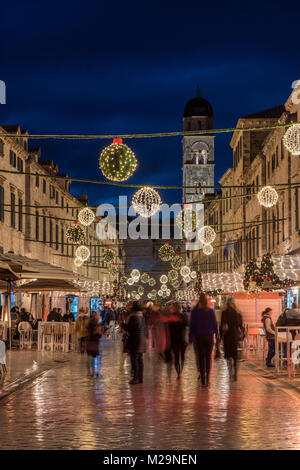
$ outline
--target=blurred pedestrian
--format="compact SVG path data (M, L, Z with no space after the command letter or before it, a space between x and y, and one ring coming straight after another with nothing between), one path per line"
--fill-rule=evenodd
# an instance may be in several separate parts
M49 313L47 317L47 321L61 322L60 321L62 320L61 315L59 315L57 307L54 307L50 313Z
M272 309L270 308L266 308L262 313L262 319L261 319L264 326L266 337L266 339L268 343L268 352L266 360L266 366L269 367L275 367L275 366L272 362L272 360L275 354L275 328L272 319Z
M238 347L239 343L243 338L243 327L242 316L238 311L235 304L233 299L229 298L227 302L226 309L222 312L220 330L220 336L223 340L224 352L224 356L227 361L229 370L230 378L232 374L232 364L234 368L234 373L233 377L237 381L238 358Z
M73 313L69 310L67 310L63 317L63 322L74 322L75 320Z
M211 366L211 357L213 346L214 334L218 340L218 327L215 313L212 309L208 307L208 301L206 295L202 293L196 307L192 310L191 315L189 340L191 345L193 342L195 345L197 362L200 372L198 379L201 379L202 386L208 386L209 382Z
M182 309L178 303L174 303L169 306L169 316L168 320L170 335L170 341L171 351L173 356L175 368L177 373L177 380L181 382L181 377L183 369L186 349L187 345L186 336L186 332L188 324L188 318L186 313L182 313Z
M86 315L84 307L79 309L79 314L75 324L75 332L76 332L79 344L79 348L81 355L82 353L83 355L86 350L86 346L87 340L89 334L88 329L89 319L88 315Z
M143 355L146 351L146 338L147 336L146 325L142 310L142 307L138 301L134 301L132 305L131 313L129 318L128 323L123 323L122 327L128 334L127 348L129 352L131 358L131 362L133 371L133 379L128 383L132 384L143 383L143 369L144 371Z
M102 330L98 313L96 311L92 311L92 315L87 326L88 334L86 349L88 356L88 364L90 375L94 376L96 368L96 361L99 354L99 341L102 334ZM96 376L100 375L99 374L98 369L96 372Z

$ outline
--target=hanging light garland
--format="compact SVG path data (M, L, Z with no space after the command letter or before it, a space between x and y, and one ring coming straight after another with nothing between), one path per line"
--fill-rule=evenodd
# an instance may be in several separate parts
M200 223L198 219L196 211L191 208L185 208L179 212L176 217L176 222L179 228L183 230L185 232L194 232L198 227Z
M112 263L115 259L115 255L114 251L109 248L106 248L103 254L103 261L107 263Z
M87 226L91 225L94 221L95 219L95 215L93 211L87 207L82 209L81 209L78 214L78 220L82 225Z
M135 193L132 199L132 204L136 212L143 217L146 218L150 217L155 214L159 210L162 203L159 193L155 190L149 187L143 187Z
M216 233L214 229L212 227L208 226L204 226L198 230L198 237L201 242L205 244L210 244L214 241L216 237Z
M88 260L88 259L90 256L90 252L89 248L84 245L82 245L78 247L75 252L75 256L78 258L80 258L84 261Z
M168 277L166 275L162 275L160 278L160 282L163 284L166 284L168 281Z
M205 255L209 255L212 254L213 250L213 249L212 245L209 244L205 244L203 247L203 252Z
M124 181L128 179L134 172L137 166L137 161L135 155L130 148L126 145L122 143L122 139L114 139L114 142L103 150L100 155L99 161L99 165L102 172L105 177L110 180L115 181Z
M66 232L66 236L67 238L71 243L78 244L83 242L85 238L84 230L82 228L78 223L79 222L75 222L67 228Z
M74 263L76 267L80 267L83 263L83 260L80 258L76 257L74 260Z
M296 124L290 127L289 127L285 134L283 138L283 142L286 148L291 154L296 156L300 154L300 124Z
M173 282L177 280L178 278L178 274L177 270L176 270L173 269L168 272L168 277L171 282Z
M184 264L184 259L178 254L176 254L174 258L172 260L171 265L174 269L178 270L182 269L181 268Z
M276 190L271 186L265 186L257 193L257 197L260 205L269 208L273 206L277 203L278 199L278 194Z
M159 257L160 257L162 261L169 261L174 258L175 254L175 252L172 246L167 243L166 243L160 247L159 250Z

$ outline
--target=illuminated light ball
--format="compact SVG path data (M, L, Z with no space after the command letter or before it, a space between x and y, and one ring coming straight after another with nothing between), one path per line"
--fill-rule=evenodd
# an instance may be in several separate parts
M110 180L115 181L124 181L128 179L134 172L137 166L137 161L135 155L132 151L127 145L120 143L113 143L107 147L101 152L99 160L99 165L102 172L105 177Z
M160 247L159 250L159 255L162 261L169 261L173 259L175 255L175 252L172 246L171 246L167 243L166 243Z
M141 296L142 295L144 294L144 290L143 286L139 286L138 288L138 292Z
M81 209L78 214L78 220L82 225L87 226L91 225L94 221L95 219L95 215L93 211L87 207L82 209Z
M118 274L118 270L116 266L115 265L111 265L108 270L109 272L112 276L116 276Z
M194 279L198 276L197 275L196 271L192 271L190 274L191 278Z
M104 262L109 263L113 262L115 258L115 254L114 251L109 248L106 248L103 254L103 258Z
M183 277L183 279L185 283L189 283L191 280L191 279L190 275L187 275Z
M162 284L161 287L161 289L163 292L167 290L168 288L166 284Z
M149 283L150 277L147 273L143 273L140 279L141 281L141 282L145 283Z
M140 271L137 269L133 269L131 272L130 276L137 281L138 279L139 281L140 275Z
M120 281L121 286L122 285L126 285L127 283L127 277L123 275L122 277L121 275Z
M293 155L300 155L300 124L295 124L288 128L283 138L283 141L284 145L289 152Z
M135 298L136 300L140 300L141 296L138 294L136 294Z
M166 284L168 281L168 277L166 275L162 275L160 278L160 282L163 284Z
M206 244L210 244L214 241L216 237L216 233L214 229L212 227L208 226L203 226L203 227L199 229L198 234L199 239L202 243Z
M90 256L90 252L89 248L84 245L82 245L78 247L75 252L75 256L82 259L84 261L86 261Z
M174 281L178 279L178 272L175 270L173 269L168 272L168 277L170 281L170 282Z
M169 289L167 289L166 293L169 297L171 293L171 290Z
M163 291L161 290L162 289L158 290L158 295L161 296L163 295Z
M150 286L153 287L156 285L156 280L154 278L150 278L149 283Z
M148 293L147 296L148 299L151 299L152 297L151 293Z
M67 228L66 232L66 236L69 241L73 243L78 244L84 241L85 237L84 231L80 225L76 222L75 222Z
M185 208L179 212L176 217L176 222L179 228L183 230L185 232L193 232L199 227L200 221L198 219L196 211L191 208Z
M157 291L155 289L151 290L151 292L152 296L156 296L157 295Z
M212 254L213 250L213 249L212 245L209 244L205 244L203 247L203 252L205 255L209 255Z
M178 270L182 269L181 268L184 264L184 260L180 255L176 254L176 255L173 259L171 263L171 265L174 269Z
M127 284L129 285L133 285L134 284L134 280L132 278L128 278L127 280Z
M77 257L74 259L74 263L76 267L80 267L83 263L83 260L81 258Z
M134 300L137 294L137 292L136 291L132 291L131 294L131 296Z
M278 199L278 194L276 190L271 186L265 186L257 193L257 197L260 205L269 208L273 206L277 203Z
M169 296L167 292L168 291L164 291L163 293L163 297L166 298Z
M179 280L175 280L177 281L172 282L172 286L176 289L178 289L180 285L180 284Z
M185 265L185 266L182 267L180 271L180 273L182 276L183 277L188 276L186 275L190 275L190 271L191 272L189 267Z
M149 187L143 187L135 193L132 199L132 204L136 212L143 217L146 218L150 217L156 213L160 208L162 202L159 193L153 189Z

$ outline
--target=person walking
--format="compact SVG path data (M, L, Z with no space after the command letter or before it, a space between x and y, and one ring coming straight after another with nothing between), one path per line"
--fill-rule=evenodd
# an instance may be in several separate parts
M131 362L133 371L133 378L128 382L132 385L140 383L143 383L143 372L144 370L143 355L146 351L146 339L147 335L145 319L144 318L141 305L138 301L133 301L130 317L128 323L123 323L122 328L128 332L127 350L128 350L131 358Z
M86 344L89 333L88 330L89 319L88 315L86 315L84 308L80 308L78 317L76 320L75 327L75 331L77 335L79 344L79 349L82 355L86 350Z
M209 381L211 366L211 359L214 335L218 338L218 326L214 310L208 307L208 301L205 294L201 293L200 298L198 303L191 313L190 327L189 340L190 344L195 343L196 356L198 355L200 374L198 379L201 379L202 386L209 386Z
M94 376L96 368L96 362L99 355L99 341L101 337L102 333L102 329L100 324L100 320L97 312L93 310L92 316L87 325L88 336L87 340L86 349L88 356L88 364L90 375ZM96 376L98 376L100 372L96 371Z
M275 366L272 362L272 358L274 357L275 353L275 328L272 319L272 309L270 308L266 308L262 313L262 319L261 319L264 326L266 337L266 339L268 343L268 352L266 362L266 366L269 367L275 367Z
M187 345L186 336L186 332L188 324L188 318L186 313L182 313L182 309L178 303L172 303L169 308L169 319L168 317L170 336L170 343L171 349L174 359L174 363L177 374L177 381L180 383L184 364L185 354Z
M242 338L243 334L243 327L242 316L238 311L235 304L233 299L229 298L227 302L226 309L222 312L220 328L220 338L223 339L224 352L224 356L227 361L229 370L230 377L232 374L232 362L233 360L234 372L233 378L236 382L237 378L238 358L238 345Z

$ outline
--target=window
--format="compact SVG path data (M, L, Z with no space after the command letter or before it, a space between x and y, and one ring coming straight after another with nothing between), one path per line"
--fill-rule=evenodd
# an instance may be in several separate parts
M276 167L278 167L278 145L276 148L276 153L275 156L276 154L275 158L276 162Z
M53 244L53 227L52 220L50 220L49 225L50 245L52 248Z
M283 140L281 140L281 160L285 159L284 158L284 147Z
M270 161L268 161L268 178L270 178Z
M15 167L16 167L16 155L11 149L10 151L10 164Z
M36 187L39 187L39 175L36 175L35 182Z
M58 205L58 194L57 190L55 196L56 202ZM54 191L55 193L55 190Z
M18 228L21 233L23 230L23 203L22 198L19 198L18 203L19 214L18 215Z
M59 240L59 234L58 225L56 224L55 232L56 236L55 238L56 242L56 250L58 250Z
M11 193L11 227L15 228L15 194L13 193Z
M65 230L61 229L61 253L64 253L64 231Z
M46 244L47 239L46 241L47 233L47 221L46 216L43 216L43 243L44 241Z
M61 197L61 205L63 209L64 207L64 199L65 198Z
M43 180L43 193L46 194L46 180Z
M4 190L3 186L0 186L0 221L3 222L4 220Z
M19 156L17 159L17 170L21 172L23 172L23 161Z
M4 155L4 143L1 139L0 142L0 157L2 157L3 159Z
M36 210L35 223L35 237L38 242L39 239L39 214L38 210Z
M69 205L67 203L67 214L69 211Z

